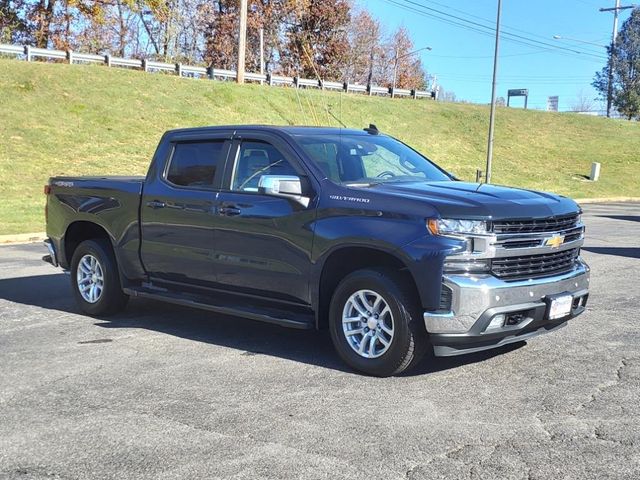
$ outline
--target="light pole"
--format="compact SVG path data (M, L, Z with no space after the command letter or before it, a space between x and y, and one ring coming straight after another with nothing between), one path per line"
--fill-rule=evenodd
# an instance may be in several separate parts
M494 132L496 97L496 84L498 65L500 28L501 8L501 0L498 0L497 10L494 60L492 84L492 90L489 129L486 166L485 179L485 183L490 183L491 179L492 159L493 154Z
M247 26L247 0L239 0L240 14L239 31L237 64L237 72L236 79L237 83L244 83L245 65L246 34Z
M558 35L553 35L553 39L558 40L566 40L585 44L598 46L599 47L606 48L606 46L604 45L599 44L595 42L586 41L574 38Z
M428 50L431 51L433 47L427 46L399 56L397 46L396 48L394 60L394 69L392 89L391 95L393 99L395 95L396 83L397 76L398 62L399 59L407 57L424 50Z

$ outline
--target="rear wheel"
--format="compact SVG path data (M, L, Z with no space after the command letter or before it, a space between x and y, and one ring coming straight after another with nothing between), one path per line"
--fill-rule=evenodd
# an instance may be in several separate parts
M122 290L116 261L110 244L105 240L88 240L81 243L74 252L71 263L71 282L75 298L82 311L93 316L100 316L113 314L123 309L129 299Z
M329 323L332 340L339 355L350 367L367 374L383 377L398 374L417 363L422 358L427 347L427 341L425 329L419 322L419 311L417 300L405 278L393 270L379 269L368 269L355 271L343 279L336 289L331 302Z

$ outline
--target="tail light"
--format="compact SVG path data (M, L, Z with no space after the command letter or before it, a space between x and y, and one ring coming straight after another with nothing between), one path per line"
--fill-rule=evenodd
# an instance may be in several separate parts
M51 192L51 186L47 184L47 185L44 186L44 193L45 195L49 195Z

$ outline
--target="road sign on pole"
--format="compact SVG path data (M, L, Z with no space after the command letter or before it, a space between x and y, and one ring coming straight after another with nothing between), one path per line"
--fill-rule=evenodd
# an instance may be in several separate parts
M509 89L508 91L507 102L507 106L510 106L510 99L511 97L515 97L524 96L525 100L524 109L527 109L528 99L528 89Z
M547 100L547 111L558 112L558 108L559 98L558 96L549 96Z

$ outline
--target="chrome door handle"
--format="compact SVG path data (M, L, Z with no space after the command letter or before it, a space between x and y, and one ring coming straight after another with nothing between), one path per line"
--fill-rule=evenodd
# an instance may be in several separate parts
M165 202L155 200L153 201L148 201L146 205L154 209L164 208L166 206Z

